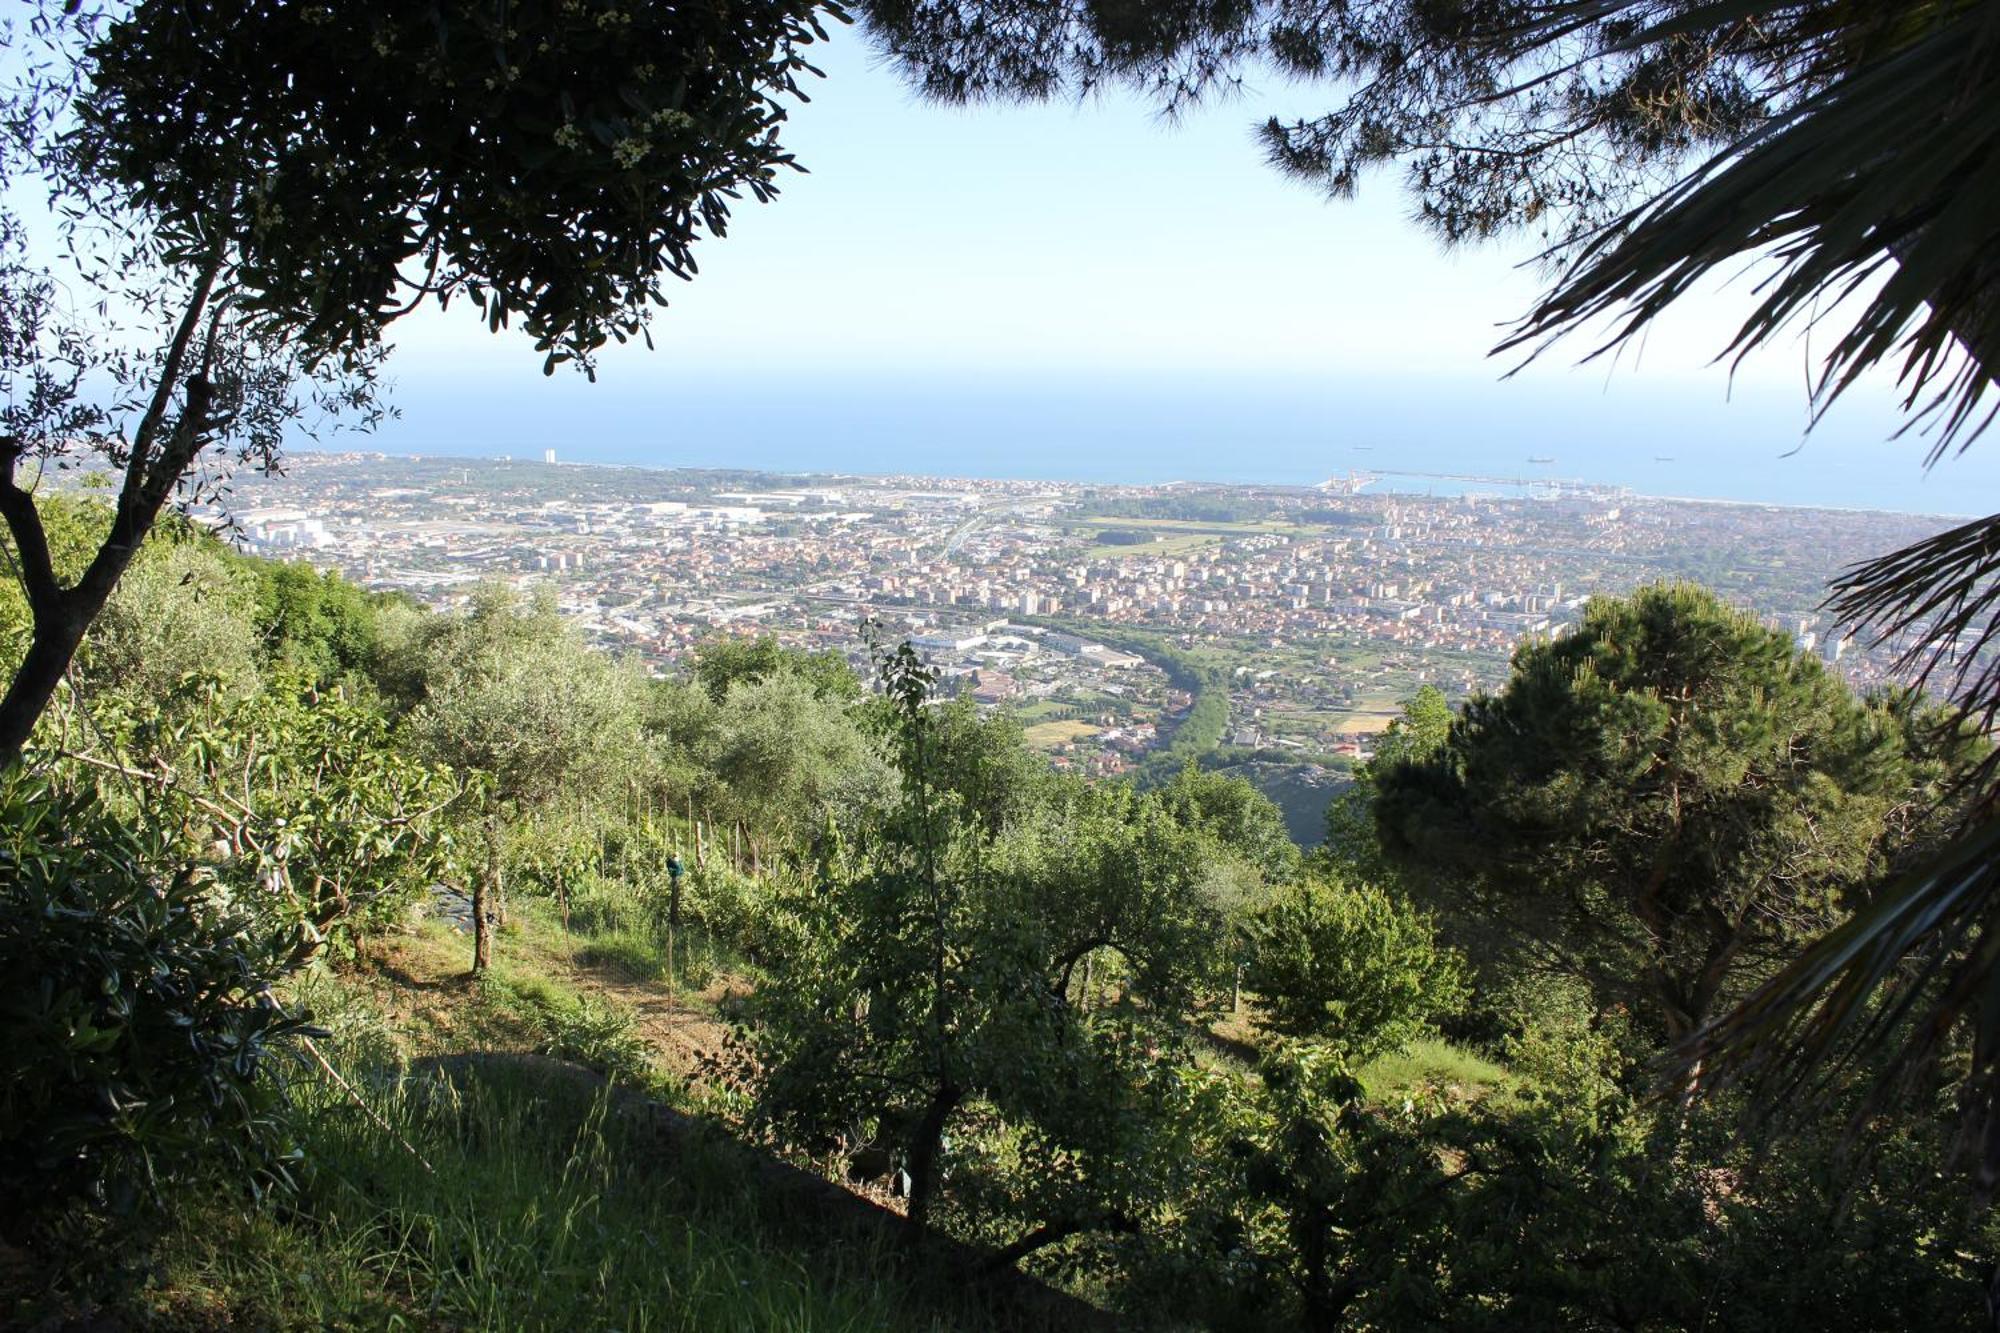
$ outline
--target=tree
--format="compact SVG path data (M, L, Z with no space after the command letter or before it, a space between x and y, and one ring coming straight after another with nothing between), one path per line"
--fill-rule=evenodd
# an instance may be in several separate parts
M741 680L731 686L717 718L719 740L714 758L714 773L725 785L732 812L746 825L753 862L761 863L761 848L795 842L810 830L820 828L835 809L860 803L843 799L849 794L876 794L893 781L856 722L850 706L816 693L804 675L779 674Z
M1400 763L1421 763L1436 755L1446 744L1454 714L1442 692L1428 684L1403 703L1402 711L1378 740L1371 760L1356 773L1354 782L1330 803L1326 815L1326 833L1319 859L1370 882L1386 883L1395 877L1395 868L1382 855L1373 809L1378 789L1378 774Z
M819 0L750 5L531 1L497 9L478 0L432 0L415 6L138 2L111 11L49 3L7 27L10 48L26 37L46 46L8 96L0 175L10 187L44 175L65 235L33 249L17 215L0 215L0 295L10 315L0 338L0 503L32 610L32 637L0 706L0 758L18 755L82 639L164 505L209 497L228 462L271 466L301 414L300 386L316 386L325 406L373 411L373 374L387 325L425 300L466 300L494 330L518 318L552 369L565 360L584 366L607 340L641 336L669 277L691 277L697 238L725 230L733 198L769 199L790 160L777 135L819 29ZM119 476L111 527L80 576L58 577L26 464L60 468L96 455ZM84 312L97 300L129 314L118 337ZM77 261L63 270L47 257L60 250Z
M176 690L191 678L219 682L241 694L259 688L260 645L257 631L254 576L230 562L214 541L185 539L152 542L131 565L103 609L92 636L78 656L78 678L88 693L115 692L126 700L166 710Z
M379 599L332 571L320 571L303 562L256 562L256 624L266 657L309 673L318 683L330 684L343 679L369 676L378 664L380 633L377 621Z
M1318 1040L1340 1050L1354 1066L1408 1044L1435 1014L1449 1011L1462 996L1461 968L1425 916L1383 890L1364 884L1314 877L1285 887L1255 918L1251 927L1252 950L1245 980L1260 1002L1260 1025L1285 1036Z
M1875 874L1882 822L1909 789L1901 736L1786 638L1694 587L1645 587L1627 599L1594 598L1571 634L1518 649L1509 682L1499 695L1469 700L1443 751L1428 761L1399 763L1381 772L1377 811L1383 842L1393 856L1452 873L1462 906L1538 962L1589 979L1603 1004L1628 1003L1672 1041L1682 1041L1847 910Z
M1298 873L1302 857L1298 847L1291 839L1279 807L1244 778L1203 771L1195 760L1189 759L1175 779L1158 790L1163 806L1185 826L1213 838L1218 844L1247 859L1271 882L1287 881Z
M764 635L751 639L715 635L702 641L696 649L693 676L719 705L724 702L735 684L761 681L773 676L793 676L805 682L815 697L843 702L859 701L863 693L861 682L842 655L832 651L809 653L784 647L773 635Z
M971 699L962 697L931 705L932 739L930 758L934 783L942 790L955 794L989 835L997 835L1033 817L1049 797L1052 771L1044 759L1026 746L1021 722L1004 709L984 716Z
M239 1190L287 1183L296 1152L282 1117L283 1085L274 1061L308 1026L303 1015L288 1014L270 995L290 943L282 926L260 917L248 897L218 893L208 868L192 862L167 821L122 821L89 783L70 788L16 769L0 776L0 1052L0 1196L12 1240L45 1209L89 1198L116 1211L171 1208L170 1188L213 1172Z
M902 784L901 798L864 837L863 862L851 877L821 884L791 907L806 924L800 942L757 995L752 1060L760 1121L817 1150L871 1143L902 1164L909 1181L909 1218L919 1232L933 1223L948 1168L970 1164L978 1153L952 1149L952 1136L982 1126L1010 1135L1008 1158L1022 1166L997 1183L987 1172L955 1193L1008 1198L1022 1228L1000 1254L1006 1264L1083 1232L1129 1227L1144 1180L1133 1164L1153 1158L1153 1113L1172 1099L1145 1071L1180 1042L1191 1008L1205 991L1218 921L1203 895L1202 841L1130 789L1067 788L1034 819L996 836L959 795L933 780L939 714L928 703L935 676L906 645L883 666ZM1089 1007L1076 986L1087 958L1101 952L1120 958L1129 978L1126 997L1117 1005Z
M486 861L474 879L475 972L490 962L492 914L501 907L503 818L599 783L636 759L640 747L635 688L610 661L584 648L546 597L523 605L504 586L482 586L464 615L436 617L422 623L413 652L423 686L422 700L409 719L409 728L428 752L447 766L484 775L487 785L481 816Z

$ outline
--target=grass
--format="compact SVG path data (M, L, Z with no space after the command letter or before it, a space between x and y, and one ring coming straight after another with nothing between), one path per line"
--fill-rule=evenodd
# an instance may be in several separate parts
M1039 749L1048 749L1086 737L1098 734L1103 728L1077 720L1059 720L1035 724L1024 729L1023 739L1029 746Z
M681 1329L847 1330L939 1327L936 1316L912 1309L895 1286L879 1280L888 1255L836 1244L783 1244L728 1160L698 1151L665 1159L617 1115L604 1091L500 1066L450 1081L434 1073L392 1077L383 1069L366 1082L371 1109L416 1151L405 1149L324 1082L305 1087L297 1126L313 1172L297 1208L244 1210L239 1202L220 1203L171 1235L159 1257L167 1278L152 1313L220 1325L276 1328Z
M1400 709L1377 712L1363 711L1350 711L1324 714L1323 726L1331 732L1377 734L1384 732L1401 716Z
M676 936L668 927L665 895L635 889L611 879L596 880L572 897L567 931L558 926L554 907L547 899L525 901L522 909L534 926L531 943L543 949L542 963L559 968L572 965L594 970L634 985L704 986L718 970L740 970L745 964L691 918L700 908L695 884L689 884L686 906L689 916Z
M1512 1091L1519 1079L1505 1067L1480 1054L1435 1036L1416 1039L1400 1050L1381 1055L1355 1071L1371 1101L1397 1101L1423 1086L1436 1086L1467 1100L1478 1100L1492 1094ZM1257 1022L1258 1005L1254 996L1246 995L1239 1011L1222 1014L1210 1023L1211 1056L1244 1071L1255 1066L1255 1049L1261 1037Z
M1080 517L1063 521L1059 526L1140 530L1165 534L1193 534L1219 536L1249 536L1297 531L1292 525L1271 521L1214 521L1097 515Z
M1164 536L1149 542L1139 543L1099 543L1086 548L1082 554L1085 559L1121 559L1143 557L1159 558L1184 555L1192 551L1221 543L1223 538L1210 534L1188 533Z
M1505 1068L1477 1054L1435 1037L1414 1041L1405 1049L1378 1057L1357 1072L1370 1099L1380 1102L1397 1101L1422 1086L1437 1086L1465 1100L1477 1100L1512 1089L1515 1079Z
M295 995L333 1035L321 1045L368 1108L309 1065L294 1081L294 1129L305 1166L300 1193L255 1205L233 1193L187 1207L148 1260L156 1276L143 1294L122 1298L113 1313L131 1324L194 1329L852 1330L993 1327L972 1294L893 1252L882 1231L800 1214L760 1185L759 1158L712 1121L666 1140L631 1088L669 1106L703 1101L656 1066L629 1013L557 966L569 949L545 906L519 902L492 969L476 983L464 976L470 941L439 925L372 945L362 966L308 975ZM615 925L586 947L610 947L623 937ZM548 1054L569 1065L528 1062L507 1052ZM610 1085L567 1065L607 1074Z

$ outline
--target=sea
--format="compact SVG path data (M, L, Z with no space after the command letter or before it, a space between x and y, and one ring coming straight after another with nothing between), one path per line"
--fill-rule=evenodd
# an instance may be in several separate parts
M1412 376L1338 374L1257 378L1186 375L815 373L775 367L764 373L675 370L592 383L567 375L476 382L429 375L395 386L396 417L370 436L334 435L320 445L415 454L539 458L552 449L560 462L1137 484L1176 482L1306 485L1361 476L1370 491L1519 493L1540 482L1573 481L1627 488L1638 494L1794 506L1978 517L2000 509L2000 432L1930 462L1933 444L1885 394L1837 405L1809 431L1804 389L1580 377L1439 383Z

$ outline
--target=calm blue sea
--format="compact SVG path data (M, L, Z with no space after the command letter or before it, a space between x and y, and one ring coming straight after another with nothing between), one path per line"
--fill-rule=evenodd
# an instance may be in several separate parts
M761 378L663 370L638 382L526 376L497 383L430 379L402 384L394 396L402 414L371 439L339 437L328 444L409 453L536 457L551 447L567 462L1151 483L1175 480L1307 484L1356 471L1435 473L1503 478L1569 478L1631 487L1642 494L1971 516L2000 510L2000 432L1927 470L1923 437L1891 439L1902 419L1884 399L1842 406L1807 436L1803 392L1768 389L1726 397L1719 381L1682 389L1629 374L1611 382L1585 376L1447 385L1383 376L1256 380L1169 376L1110 379L1057 375L816 375L776 368ZM1403 477L1393 487L1452 493L1478 483Z

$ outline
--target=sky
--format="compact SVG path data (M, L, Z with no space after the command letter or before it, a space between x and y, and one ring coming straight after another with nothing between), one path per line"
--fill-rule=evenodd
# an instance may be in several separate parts
M563 372L548 380L525 337L489 334L469 308L411 317L396 325L391 373L402 415L368 445L403 452L558 453L576 460L1121 479L1303 480L1398 457L1444 470L1504 471L1532 454L1561 456L1560 472L1671 493L1985 513L2000 496L2000 449L1980 449L1925 476L1920 441L1888 442L1900 421L1886 376L1867 383L1804 441L1807 344L1795 344L1732 369L1711 363L1747 305L1754 273L1691 298L1615 362L1575 367L1589 343L1565 342L1512 380L1488 351L1541 288L1529 238L1447 252L1410 220L1411 202L1390 173L1365 180L1358 200L1333 202L1265 165L1253 131L1267 114L1311 114L1332 106L1331 89L1269 81L1171 123L1127 95L1056 104L943 107L919 101L854 31L839 31L816 59L825 71L784 135L810 173L787 178L775 203L740 205L725 238L700 244L701 272L654 322L655 349L613 349L593 386ZM1701 458L1700 472L1648 477L1632 470L1660 456ZM1892 478L1877 495L1860 478Z

